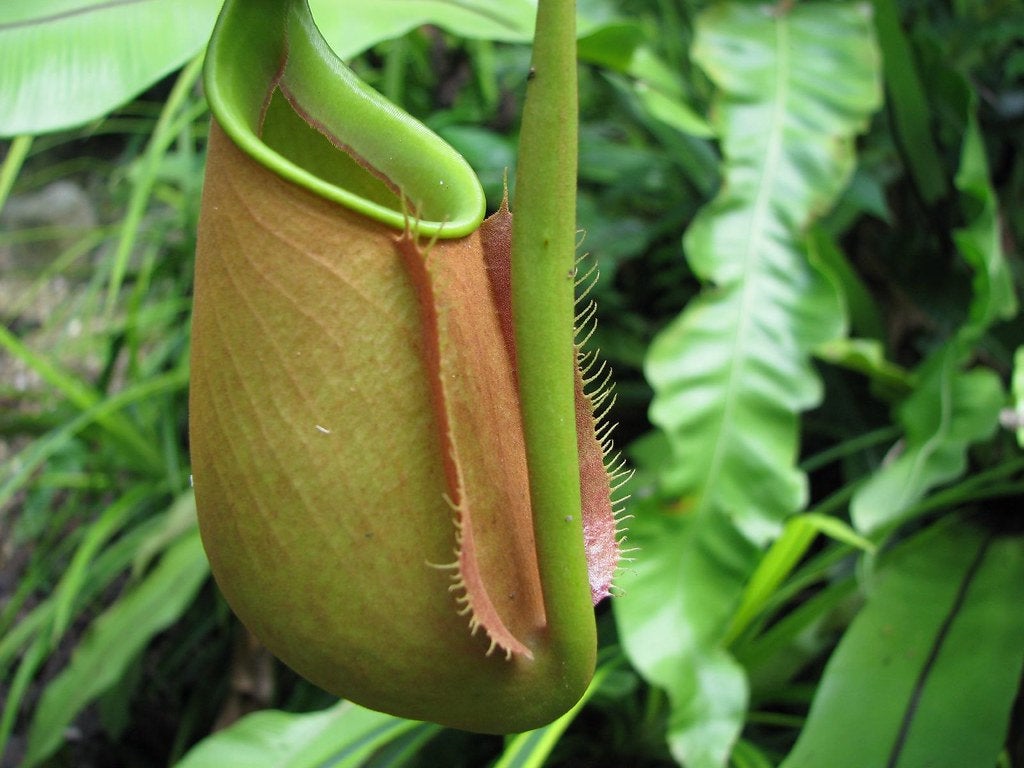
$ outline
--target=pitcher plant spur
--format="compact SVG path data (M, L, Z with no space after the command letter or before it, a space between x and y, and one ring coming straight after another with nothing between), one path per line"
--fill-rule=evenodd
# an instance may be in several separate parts
M199 233L193 326L190 434L194 483L202 535L215 578L236 615L284 662L322 688L373 709L469 730L500 733L528 730L556 719L579 699L593 674L596 644L592 605L608 594L620 554L613 489L622 467L608 462L610 429L593 412L610 404L604 373L581 373L574 329L575 60L572 3L542 1L523 129L515 233L507 205L483 223L484 198L478 181L461 155L361 82L329 51L303 0L227 0L210 45L205 78L213 119ZM530 182L530 136L571 172L550 183ZM558 111L538 109L548 126L531 135L530 100L547 99L562 90ZM558 60L544 59L543 25L558 30ZM523 201L524 191L546 186L562 199ZM594 311L587 305L576 323L588 326ZM561 213L562 222L547 223L545 209ZM562 132L551 147L549 130Z

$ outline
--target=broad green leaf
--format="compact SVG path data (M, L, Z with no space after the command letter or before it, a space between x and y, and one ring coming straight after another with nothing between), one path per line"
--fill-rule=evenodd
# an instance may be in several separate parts
M962 474L966 466L966 451L971 444L990 437L996 429L1004 397L1002 385L996 373L983 369L964 372L961 367L983 335L995 321L1013 316L1017 303L1002 245L998 216L998 203L989 178L984 146L974 113L973 97L963 96L969 110L960 168L955 181L968 223L953 236L962 256L973 269L973 294L966 323L957 332L951 341L924 363L917 377L918 387L901 406L897 415L906 432L905 448L898 458L873 475L855 496L851 506L852 519L861 531L868 532L901 519L929 490Z
M49 132L77 126L99 118L134 97L199 53L209 38L223 0L127 0L113 4L107 0L5 0L0 5L0 137ZM462 37L527 43L532 37L536 0L507 0L501 3L479 0L310 0L311 10L326 39L342 59L351 57L382 41L404 34L420 25L436 25ZM577 30L582 37L593 33L610 22L598 6L581 8Z
M321 712L296 714L278 711L261 711L246 716L228 728L206 738L194 747L177 763L176 768L318 768L329 765L333 768L356 768L386 744L417 729L438 730L437 726L401 719L360 707L348 701L343 701Z
M489 0L345 0L310 0L311 10L318 26L334 51L342 58L349 58L382 41L400 36L420 26L434 25L462 38L525 43L532 39L537 0L504 0L500 4ZM577 17L577 34L581 37L591 36L606 26L622 26L599 2L579 2Z
M708 510L730 516L751 540L762 543L778 534L782 518L804 506L807 493L805 476L795 466L798 437L797 414L819 402L822 388L808 357L816 347L843 334L845 321L837 286L807 257L803 231L833 204L854 168L853 136L864 128L880 101L879 62L869 15L861 3L798 4L780 13L768 13L765 6L715 4L697 19L693 58L719 89L712 115L724 157L724 183L718 197L700 212L683 241L691 269L709 286L654 342L647 359L647 375L656 392L650 418L670 436L676 460L663 477L664 485L700 513Z
M631 663L651 684L666 690L672 706L668 728L668 743L675 758L689 768L710 768L724 765L743 724L748 697L744 671L721 646L720 640L745 583L757 560L756 550L721 516L707 514L701 517L666 514L651 505L634 509L637 518L630 525L630 542L642 554L618 579L623 594L612 602L619 634Z
M209 574L208 564L196 529L186 535L166 552L152 572L125 593L93 623L77 647L68 666L45 689L30 726L25 766L36 765L60 746L66 728L83 708L117 682L128 667L153 637L176 620L190 603Z
M782 768L860 768L868 766L951 768L994 765L1004 740L1024 660L1024 537L994 537L962 523L932 527L887 555L871 586L867 605L857 616L827 665L804 729Z
M594 32L579 39L577 53L580 60L619 72L631 72L638 51L642 50L647 38L643 27L637 22L622 21L617 23L605 25Z
M196 55L205 46L222 0L138 0L114 3L103 0L6 0L0 6L0 136L46 132L79 125L113 110Z
M342 58L348 58L383 40L397 37L425 24L437 25L461 37L517 42L527 42L532 38L536 0L506 0L498 4L487 0L365 0L341 3L334 0L314 0L310 4L317 24L334 51Z

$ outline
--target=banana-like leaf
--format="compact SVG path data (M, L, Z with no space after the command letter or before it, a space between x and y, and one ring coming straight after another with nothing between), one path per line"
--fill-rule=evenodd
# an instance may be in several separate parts
M880 103L879 62L869 14L861 3L803 3L770 12L766 6L733 3L713 6L697 19L693 56L718 88L712 119L725 156L722 192L697 217L684 240L688 262L708 288L652 344L646 372L656 392L650 417L670 438L676 459L663 477L666 488L699 513L706 510L730 516L749 538L761 543L777 535L782 519L806 503L806 478L795 466L798 431L797 414L819 402L821 386L808 357L817 346L844 333L844 314L836 285L807 258L803 232L836 201L854 166L853 139Z
M102 0L8 0L0 5L0 136L40 133L83 124L116 108L203 50L222 0L141 0L113 3Z
M105 0L5 0L0 5L0 137L42 133L74 127L99 118L124 103L201 52L207 42L223 0L130 0L114 3ZM422 25L436 25L464 38L527 42L532 38L537 0L506 0L499 4L484 0L311 0L311 10L326 40L341 58L351 57L384 40L396 37ZM577 28L581 36L591 34L609 22L597 11L590 13L583 7Z
M401 719L362 708L346 700L320 712L297 714L278 711L261 711L246 716L228 728L210 736L195 746L176 764L176 768L316 768L327 765L337 768L357 768L385 745L417 729L437 730L436 726Z
M965 96L969 111L960 168L955 181L968 224L954 234L961 254L974 271L973 294L967 320L952 339L922 365L916 389L900 407L897 418L906 431L905 446L898 457L873 475L855 496L850 507L853 521L862 532L871 532L900 520L931 489L962 474L966 467L966 451L971 444L989 437L996 431L1005 393L997 374L987 369L962 370L965 361L993 322L1014 315L1017 303L1000 238L998 203L990 182L984 146L971 101Z
M210 575L197 530L193 529L169 548L155 568L141 581L132 587L94 622L76 649L67 668L46 687L30 726L25 766L36 765L56 750L62 742L66 728L83 708L115 684L152 638L178 618Z
M536 0L511 0L497 4L486 0L363 0L354 3L319 0L310 5L317 23L331 47L342 59L354 56L377 42L400 36L417 27L428 24L435 25L463 38L499 40L509 42L528 42L533 34Z
M860 768L867 766L954 768L995 765L1003 744L1024 661L1024 537L991 535L961 523L933 526L887 555L871 581L867 606L858 614L827 665L800 738L781 768Z

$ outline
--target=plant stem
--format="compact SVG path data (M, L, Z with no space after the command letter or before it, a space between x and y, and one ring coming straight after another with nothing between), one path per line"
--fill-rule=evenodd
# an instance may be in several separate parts
M580 597L589 594L583 545L574 402L574 289L577 146L578 115L574 0L539 0L532 64L524 106L517 171L512 244L512 296L522 408L535 532L551 640L557 644L563 639L580 648L589 641L584 627L594 626L589 600Z
M902 434L902 430L898 426L888 425L846 440L832 447L810 456L800 464L800 470L809 473L821 468L855 453L882 443L894 440Z

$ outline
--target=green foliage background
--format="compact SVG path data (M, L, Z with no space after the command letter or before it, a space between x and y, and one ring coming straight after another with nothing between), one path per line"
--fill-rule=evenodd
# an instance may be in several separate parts
M599 608L600 669L583 703L549 728L503 740L403 721L329 699L254 648L213 588L195 528L186 439L189 295L208 113L197 83L216 0L149 0L112 12L107 3L83 0L67 15L55 4L12 0L0 17L0 270L0 765L244 766L829 766L1024 766L1024 521L1018 500L1024 488L1024 326L1017 311L1024 196L1024 7L1018 2L670 2L666 0L580 0L580 224L588 257L597 263L598 329L590 343L616 368L618 439L637 471L628 489L632 556L617 582L624 595ZM393 2L312 3L325 32L361 76L451 142L475 166L495 207L505 168L514 167L517 117L529 60L531 2ZM84 223L26 211L25 202L61 180L87 192L92 215Z

